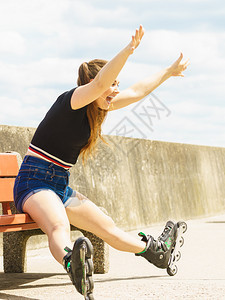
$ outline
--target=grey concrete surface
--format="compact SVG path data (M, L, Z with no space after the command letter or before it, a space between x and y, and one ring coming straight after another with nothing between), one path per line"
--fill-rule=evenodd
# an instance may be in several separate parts
M131 300L154 299L152 300L177 299L216 299L221 300L225 298L225 214L207 218L187 221L188 226L188 230L185 234L185 243L182 249L182 257L178 264L178 273L173 277L168 276L165 270L158 269L140 257L135 257L133 254L121 252L110 248L110 270L108 274L94 276L95 286L94 294L96 300L123 300L127 299ZM0 299L20 300L31 299L59 299L57 300L83 299L83 297L76 292L70 281L68 276L63 269L51 256L48 249L44 248L39 250L30 250L28 253L28 272L23 274L6 274L2 273L2 263L0 267ZM147 233L157 236L161 231L164 224L160 224L141 230ZM135 236L139 230L129 232Z

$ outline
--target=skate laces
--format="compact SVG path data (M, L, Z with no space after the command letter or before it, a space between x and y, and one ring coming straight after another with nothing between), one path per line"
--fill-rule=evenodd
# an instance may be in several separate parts
M166 225L162 233L158 238L160 240L167 236L168 234L172 229L174 225L175 224L171 221L168 221L166 224Z
M154 240L154 250L157 252L165 252L167 250L165 244L159 240Z
M175 225L172 221L168 221L166 224L166 225L162 233L158 238L158 240L162 243L162 247L165 252L170 249L173 242L173 238L171 238L170 234L173 229Z

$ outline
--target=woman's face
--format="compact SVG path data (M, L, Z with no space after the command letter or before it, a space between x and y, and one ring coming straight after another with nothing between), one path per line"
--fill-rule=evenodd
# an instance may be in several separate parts
M95 100L99 108L104 110L108 110L110 106L110 104L113 99L119 92L118 85L119 87L119 81L117 80L116 79L109 89L104 92L99 98Z

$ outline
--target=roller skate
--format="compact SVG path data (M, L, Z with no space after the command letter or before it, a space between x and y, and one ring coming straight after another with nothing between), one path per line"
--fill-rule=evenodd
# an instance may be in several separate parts
M142 231L138 235L142 237L142 241L146 242L146 247L144 251L134 254L137 256L141 256L143 257L158 268L167 269L167 273L172 276L177 273L177 268L175 262L179 260L180 256L180 252L177 249L184 245L180 241L184 239L180 235L185 232L187 228L187 224L183 222L179 222L175 224L171 221L168 221L164 229L162 234L161 234L156 241L151 235L145 235Z
M85 237L81 237L76 240L72 251L68 246L64 249L67 253L63 259L64 268L65 268L73 284L79 293L83 295L85 300L94 300L93 293L94 284L92 276L94 268L93 267L93 263L92 259L93 255L93 247L89 239Z
M167 268L167 272L170 276L174 276L177 273L178 269L176 263L176 262L180 260L181 256L180 248L182 247L184 243L184 239L182 235L186 232L187 228L187 224L185 222L181 221L175 224L171 221L168 221L162 233L158 238L159 241L162 242L166 243L174 226L176 227L176 238L172 246L172 247L168 264Z

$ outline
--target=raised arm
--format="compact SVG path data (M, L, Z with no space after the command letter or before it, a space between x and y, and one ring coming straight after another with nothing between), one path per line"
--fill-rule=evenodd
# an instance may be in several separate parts
M122 108L128 105L138 101L144 98L159 86L165 81L172 76L179 76L183 77L184 76L182 72L186 69L189 64L189 60L182 62L183 54L181 53L179 58L170 66L155 74L150 77L144 79L140 81L126 89L122 91L115 97L111 103L111 106L109 110L114 110Z
M89 83L85 85L79 86L74 92L71 99L71 105L73 109L77 109L82 107L90 103L96 99L104 93L112 84L115 80L125 64L128 58L134 51L138 46L144 34L143 26L140 26L139 29L136 29L135 35L132 36L132 39L128 45L103 67L93 80Z

